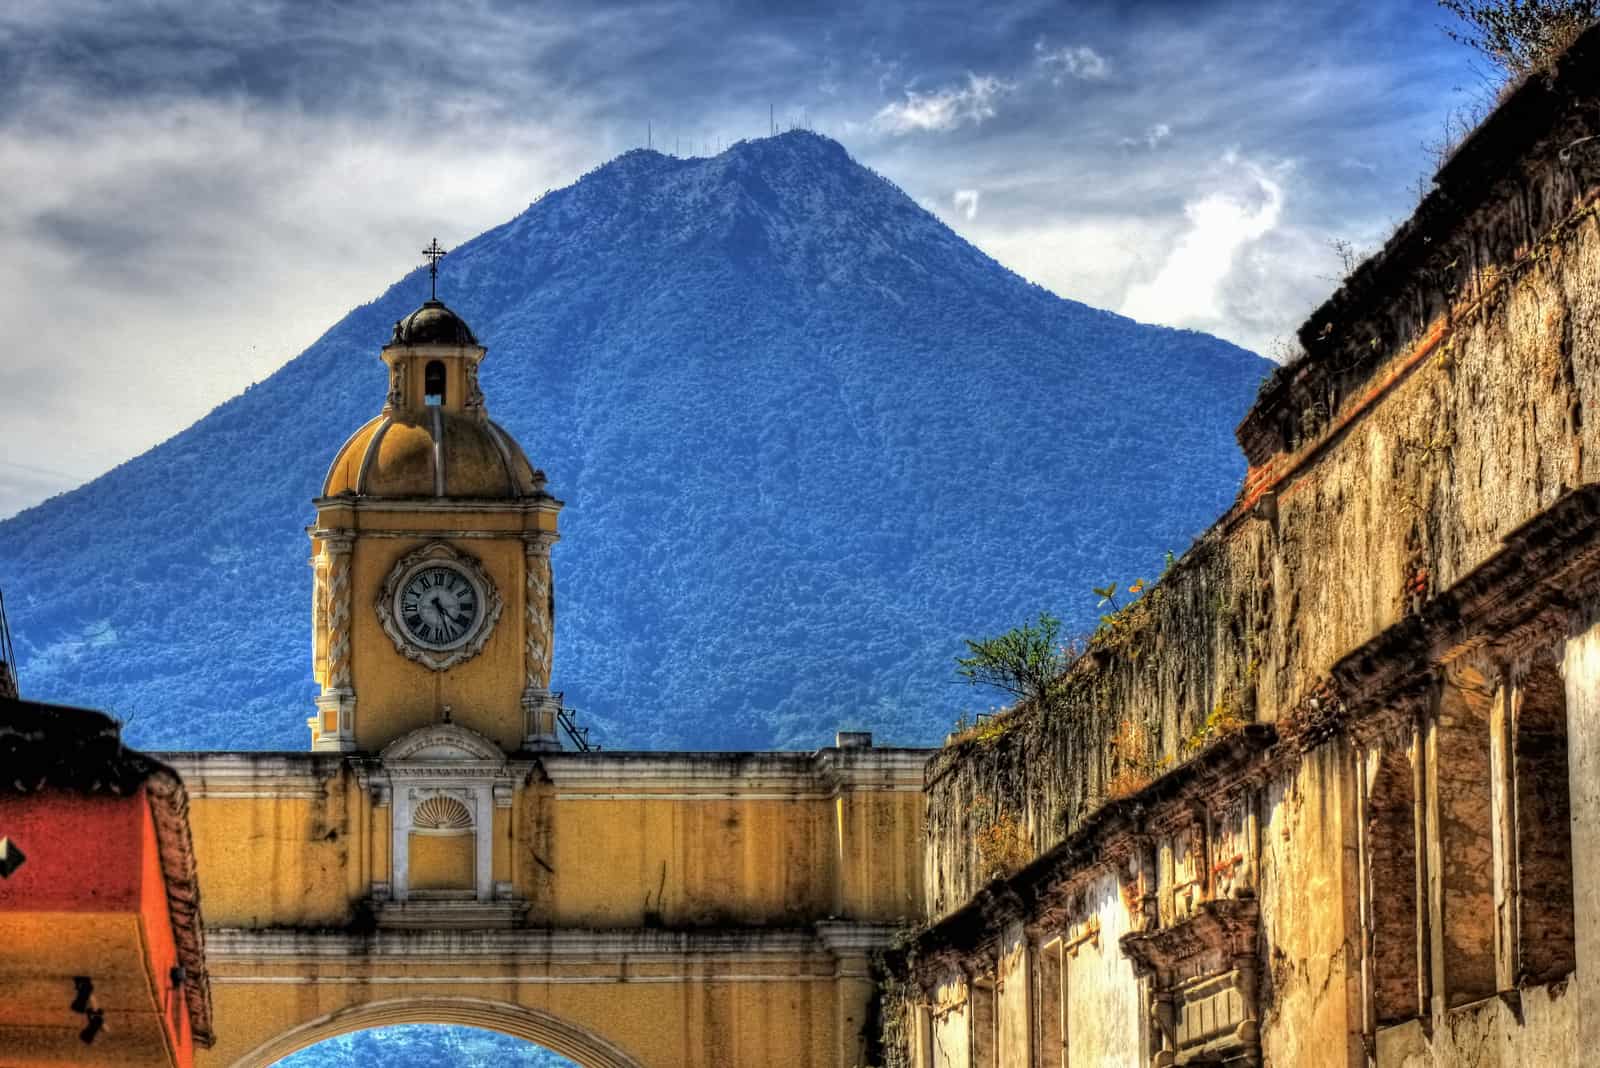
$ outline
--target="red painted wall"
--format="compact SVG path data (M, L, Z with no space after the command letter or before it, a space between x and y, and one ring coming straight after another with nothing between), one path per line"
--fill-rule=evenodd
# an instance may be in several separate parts
M27 861L7 879L0 879L0 910L128 912L140 909L145 854L153 845L153 831L143 790L131 797L97 797L54 791L23 795L0 794L0 834L16 842Z
M161 1015L176 1062L182 1068L192 1065L193 1057L187 1005L181 987L175 989L169 976L178 959L152 816L144 789L129 797L101 797L54 791L23 795L0 794L0 834L14 841L27 859L9 878L0 879L0 911L138 913L148 953L143 964L158 1002L152 1008Z

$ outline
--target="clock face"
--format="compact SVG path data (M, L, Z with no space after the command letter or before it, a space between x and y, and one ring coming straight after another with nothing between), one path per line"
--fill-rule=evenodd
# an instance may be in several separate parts
M411 574L400 589L396 607L397 619L410 639L427 648L439 650L450 649L467 641L474 633L483 617L481 599L475 586L460 569L442 564L429 564Z

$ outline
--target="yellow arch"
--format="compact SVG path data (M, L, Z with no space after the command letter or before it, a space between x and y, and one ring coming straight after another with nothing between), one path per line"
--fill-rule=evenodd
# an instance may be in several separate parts
M267 1068L291 1053L337 1035L371 1028L404 1024L462 1025L488 1029L529 1041L568 1058L586 1068L644 1068L639 1062L607 1041L545 1012L506 1003L470 997L434 997L390 999L348 1006L308 1022L261 1044L234 1063L233 1068Z

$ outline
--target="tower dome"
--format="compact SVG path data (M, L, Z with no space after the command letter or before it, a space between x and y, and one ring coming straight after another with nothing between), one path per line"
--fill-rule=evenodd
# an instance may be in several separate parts
M430 299L415 311L396 323L391 344L440 344L477 346L477 339L465 321L441 301Z
M486 352L465 320L437 299L430 299L398 322L381 356L390 369L390 387L382 413L359 429L334 456L321 495L408 498L514 499L544 496L545 474L533 467L513 437L489 419L478 383L478 366Z
M386 413L368 422L345 443L331 465L321 493L325 498L343 495L407 498L515 499L541 496L545 486L544 472L534 468L512 436L490 420L437 410L421 416L398 412Z

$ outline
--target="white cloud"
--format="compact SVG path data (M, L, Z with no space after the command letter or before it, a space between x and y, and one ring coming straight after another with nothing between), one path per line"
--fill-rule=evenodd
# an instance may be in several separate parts
M907 89L904 101L891 103L883 107L874 117L874 125L879 129L897 135L920 131L946 131L968 124L979 124L995 115L995 101L1011 89L1012 85L993 76L981 76L969 73L966 84L925 93Z
M1133 318L1173 325L1215 329L1227 316L1225 285L1244 254L1278 227L1283 212L1284 196L1282 185L1264 169L1228 153L1222 163L1245 178L1245 187L1210 192L1184 203L1186 226L1152 278L1130 285L1120 310Z
M975 219L979 210L980 191L975 189L961 189L954 192L952 198L953 207L969 221Z
M1081 80L1102 80L1110 75L1110 62L1090 47L1081 45L1067 46L1051 50L1041 39L1035 42L1034 49L1037 64L1049 74L1052 83L1059 86L1069 78Z
M1125 137L1119 142L1121 146L1128 148L1136 148L1142 146L1148 149L1153 150L1171 136L1172 131L1170 125L1166 123L1156 123L1148 128L1142 136L1136 138Z

